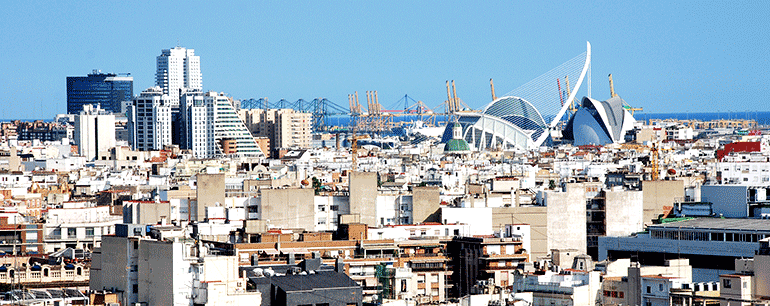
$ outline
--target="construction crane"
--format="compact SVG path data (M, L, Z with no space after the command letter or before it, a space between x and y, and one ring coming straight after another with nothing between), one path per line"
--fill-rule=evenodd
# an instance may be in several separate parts
M651 150L650 156L652 157L650 158L651 164L651 177L652 181L657 181L659 178L659 150L656 144L657 143L653 143Z
M494 87L493 80L494 79L490 78L490 84L492 97L492 101L498 100L497 99Z
M610 90L611 98L613 98L618 97L614 89L614 82L611 74L608 75ZM624 109L631 111L632 117L635 113L635 111L643 111L643 108L636 108L626 104L627 105L623 105Z
M354 125L351 131L352 135L351 136L351 154L352 158L351 163L351 171L357 171L358 161L358 145L357 143L359 139L362 139L367 138L363 135L356 135L357 131Z
M608 79L609 77L609 84L610 88L611 98L618 97L618 96L615 92L614 88L614 84L612 76L612 74L609 74Z

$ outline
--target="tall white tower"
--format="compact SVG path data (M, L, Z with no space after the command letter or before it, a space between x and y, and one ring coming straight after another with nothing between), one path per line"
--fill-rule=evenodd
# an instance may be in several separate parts
M178 46L172 49L163 49L161 55L157 57L156 86L162 88L164 94L168 94L173 100L179 101L179 97L182 89L202 90L202 76L200 68L200 58L194 54L194 49L188 49Z

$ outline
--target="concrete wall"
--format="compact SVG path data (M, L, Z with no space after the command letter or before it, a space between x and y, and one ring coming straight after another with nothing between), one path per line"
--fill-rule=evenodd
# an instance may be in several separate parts
M508 224L529 224L531 233L530 240L531 249L526 249L530 256L530 260L534 261L549 254L548 241L548 236L547 208L543 206L534 206L532 207L508 207L492 208L493 214L493 229L498 230Z
M439 213L440 203L440 191L438 187L414 187L413 192L412 215L414 223L433 222L441 222Z
M624 236L644 230L643 221L643 191L605 191L605 228L607 236Z
M684 181L678 180L672 180L668 181L642 181L643 203L643 221L645 225L652 224L652 219L657 219L658 215L663 214L663 206L673 206L674 201L683 201L685 196L684 191Z
M301 228L310 231L315 230L316 223L315 216L314 191L310 188L290 188L286 189L261 189L261 198L260 215L262 220L269 220L269 227L292 228Z
M548 235L548 250L555 249L574 249L583 254L587 253L586 203L585 193L585 185L579 184L567 184L566 188L566 192L560 192L546 191Z
M192 220L201 221L205 220L205 215L206 207L210 207L215 206L216 203L225 204L225 177L223 173L215 174L205 174L201 173L197 175L197 204L194 205L196 209L191 209L192 217L191 215Z
M351 172L350 175L349 187L350 205L350 214L356 214L360 215L360 221L365 224L372 227L377 226L376 213L376 199L378 194L377 183L377 174L373 172Z
M770 256L766 255L758 255L754 257L754 277L755 295L760 296L770 296Z
M145 302L149 305L174 305L174 295L176 295L176 291L173 285L175 280L173 268L174 255L173 248L173 243L153 241L141 241L139 246L138 275L137 281L139 294L138 299L139 302ZM176 279L176 282L182 282L182 279Z
M105 288L115 288L119 290L130 290L127 286L129 268L128 259L128 241L125 237L103 236L101 251L99 258L94 257L93 260L100 260L99 269L91 268L91 277L89 286L91 290L102 290Z
M125 201L123 209L123 223L146 224L156 224L164 218L169 225L173 220L179 220L179 214L172 215L171 207L171 203L167 202L158 202Z
M749 216L749 211L747 203L747 186L743 185L705 185L701 187L701 194L703 201L705 201L713 203L712 208L717 215L721 214L725 217L732 218L744 218Z

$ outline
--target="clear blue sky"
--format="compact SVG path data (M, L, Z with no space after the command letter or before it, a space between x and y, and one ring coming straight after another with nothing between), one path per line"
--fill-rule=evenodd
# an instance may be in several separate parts
M162 49L179 45L194 49L201 58L204 89L225 92L236 98L269 97L270 101L325 98L347 107L347 94L357 91L362 99L366 90L378 90L380 102L387 107L406 94L435 107L445 100L445 80L456 80L458 95L471 107L480 107L490 101L488 78L494 78L498 95L511 90L584 51L586 40L593 44L593 97L605 100L609 95L606 74L613 73L616 91L631 104L653 112L765 111L770 74L770 4L766 1L550 1L492 1L370 1L258 2L120 1L8 1L0 14L0 102L0 118L50 118L66 110L66 76L85 75L93 69L133 74L135 95L154 84L155 58Z

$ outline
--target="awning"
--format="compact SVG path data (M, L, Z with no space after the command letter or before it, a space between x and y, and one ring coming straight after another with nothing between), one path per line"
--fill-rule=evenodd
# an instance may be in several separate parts
M398 247L394 245L386 244L388 245L378 244L375 244L371 245L363 245L360 247L366 250L398 250Z
M291 253L298 254L308 254L310 253L307 249L303 248L283 248L279 251L283 254L287 254Z
M263 249L265 250L261 250L258 252L268 255L279 255L279 251L274 249Z

